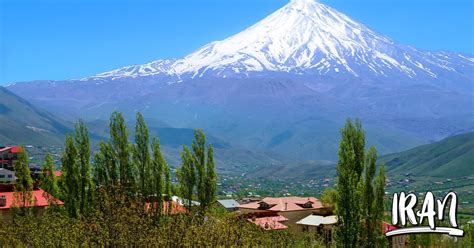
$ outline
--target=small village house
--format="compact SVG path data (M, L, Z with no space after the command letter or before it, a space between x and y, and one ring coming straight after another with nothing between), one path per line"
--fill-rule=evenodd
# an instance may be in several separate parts
M270 212L283 217L287 220L282 221L281 223L297 231L297 222L302 219L310 215L315 214L326 215L331 213L331 209L324 207L321 201L314 197L268 197L264 198L260 201L239 205L239 210L242 214L257 213L266 213Z
M24 206L19 205L15 200L15 192L11 191L5 192L0 192L0 218L7 219L11 218L11 210L16 207L21 207L34 208L40 214L48 207L52 204L59 205L63 205L63 202L55 198L48 193L43 190L38 188L39 189L35 189L31 192L32 194L32 200L30 205Z

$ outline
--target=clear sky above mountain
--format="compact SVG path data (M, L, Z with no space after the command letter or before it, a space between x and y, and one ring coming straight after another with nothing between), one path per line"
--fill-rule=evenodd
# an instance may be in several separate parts
M103 0L99 1L85 0L70 0L66 1L52 0L41 1L29 0L0 0L0 84L41 79L68 79L85 77L127 65L144 63L163 58L181 57L214 40L220 40L239 32L270 14L287 3L287 0L163 0L157 1L133 0ZM474 54L474 3L470 0L320 0L324 3L398 42L409 44L421 49L432 50L448 50Z

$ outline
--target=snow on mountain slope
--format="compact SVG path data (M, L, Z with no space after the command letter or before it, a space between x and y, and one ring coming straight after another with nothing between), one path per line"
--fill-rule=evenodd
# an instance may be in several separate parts
M177 79L210 76L219 77L248 76L252 74L278 72L302 74L354 77L365 79L394 78L429 80L435 80L441 75L448 73L468 74L467 81L471 77L474 58L467 56L443 53L432 53L419 51L409 46L398 45L388 38L377 33L333 9L312 0L292 0L291 2L251 27L225 40L212 42L193 53L181 59L171 60L159 60L147 64L130 66L96 75L91 79L133 77L159 75L170 76Z

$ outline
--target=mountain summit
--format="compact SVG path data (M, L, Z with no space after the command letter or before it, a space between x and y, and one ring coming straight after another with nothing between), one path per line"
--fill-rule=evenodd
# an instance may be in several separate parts
M68 118L106 119L112 111L119 110L132 119L137 110L149 118L154 118L180 128L203 128L212 135L228 142L233 146L291 156L297 160L316 159L335 160L337 155L337 145L340 138L339 129L348 117L361 119L367 130L368 144L376 145L379 153L395 152L455 134L474 130L474 58L470 55L448 52L428 52L397 43L325 5L309 0L294 0L254 25L239 33L221 41L215 41L182 58L155 61L147 64L130 66L79 80L49 81L37 81L13 84L7 88L18 95L55 113Z
M449 80L455 73L457 81L464 81L474 75L471 70L474 63L474 58L467 56L450 54L445 52L432 53L419 51L412 47L397 44L390 39L373 31L366 26L323 4L310 0L293 0L285 6L251 27L225 40L212 42L183 58L170 60L159 60L147 64L130 66L97 75L91 78L114 78L161 75L166 75L178 80L189 78L210 76L217 77L248 77L254 75L268 75L274 73L290 73L300 75L314 75L329 76L338 78L347 77L359 78L363 80L380 80L384 78L394 78L406 80Z

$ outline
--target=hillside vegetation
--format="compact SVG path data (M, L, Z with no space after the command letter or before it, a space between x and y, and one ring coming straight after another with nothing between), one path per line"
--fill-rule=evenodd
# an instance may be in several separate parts
M419 146L409 150L384 156L380 159L386 162L389 174L394 175L399 175L407 173L412 173L418 176L449 177L461 177L474 175L473 165L474 163L474 132L471 132L450 137L431 144Z
M64 134L72 129L68 128L68 123L57 118L51 114L44 110L40 109L2 87L0 87L0 144L6 145L9 144L16 144L20 143L24 144L47 145L58 145L63 142Z

